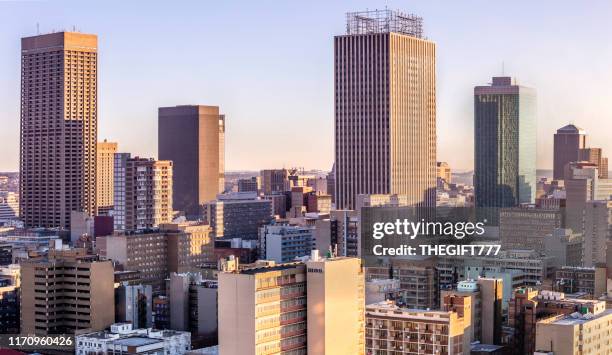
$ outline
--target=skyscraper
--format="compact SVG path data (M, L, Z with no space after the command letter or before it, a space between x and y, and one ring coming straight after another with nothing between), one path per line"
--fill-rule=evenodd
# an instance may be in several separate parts
M474 87L475 141L475 167L474 178L476 207L511 207L523 203L534 203L536 187L536 95L535 90L513 83L511 77L493 77L491 85Z
M564 177L564 170L566 165L571 162L575 162L580 160L580 150L586 148L586 132L582 129L572 124L567 125L558 129L554 137L554 155L553 178L556 180L562 180Z
M60 32L23 38L21 42L21 111L20 206L21 216L27 227L69 227L71 211L83 211L91 215L96 214L96 158L97 124L97 35L66 32Z
M200 206L204 203L215 199L217 194L223 192L224 186L224 148L225 116L219 113L219 106L188 105L171 107L161 107L158 111L158 153L159 159L173 161L174 179L173 204L175 210L182 211L189 217L198 217L200 213Z
M117 151L117 143L109 142L105 140L102 142L97 142L97 175L96 177L98 214L103 215L108 215L113 208L114 202L114 155Z
M436 45L422 37L422 18L389 10L347 13L347 34L334 37L335 73L335 134L336 206L340 209L350 209L355 207L355 199L358 194L399 194L408 196L410 204L435 205L436 169L436 81Z

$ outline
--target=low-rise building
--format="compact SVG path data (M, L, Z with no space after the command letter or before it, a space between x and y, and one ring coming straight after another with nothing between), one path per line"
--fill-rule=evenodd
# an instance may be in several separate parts
M149 328L133 329L131 323L118 323L110 325L110 331L102 331L84 334L76 336L75 343L75 352L77 355L98 354L138 354L157 355L172 354L181 355L191 350L191 342L189 332L176 331L172 330L156 330Z
M612 310L601 310L596 313L587 313L575 312L568 315L561 315L539 321L536 325L536 352L543 353L549 352L555 355L596 354L607 354L612 353L611 331L612 317Z
M470 327L469 298L466 298L465 316L461 316L457 311L437 311L400 308L390 301L367 305L365 311L365 348L367 354L450 354L465 355L469 354L470 348L469 331L465 331Z

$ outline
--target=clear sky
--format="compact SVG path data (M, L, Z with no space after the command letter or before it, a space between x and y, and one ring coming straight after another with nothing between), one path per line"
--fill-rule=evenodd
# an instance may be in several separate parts
M454 169L471 169L473 161L473 86L489 83L491 76L501 74L503 61L506 75L516 76L520 84L536 87L538 94L538 166L545 169L552 166L552 134L569 121L587 130L589 145L603 147L612 158L612 1L523 0L503 1L476 0L419 1L244 1L106 1L97 3L86 1L0 1L0 171L18 170L20 77L20 37L36 34L38 22L41 33L74 28L99 35L99 138L118 142L120 150L143 156L155 157L157 152L157 107L184 104L218 105L227 116L226 164L227 170L252 170L275 167L331 168L333 157L333 35L345 32L345 12L388 7L423 16L426 36L437 43L437 90L438 160L448 161Z

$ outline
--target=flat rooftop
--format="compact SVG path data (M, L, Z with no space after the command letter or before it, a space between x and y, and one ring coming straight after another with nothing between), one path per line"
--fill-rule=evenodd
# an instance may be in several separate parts
M128 337L119 339L113 342L114 344L126 346L142 346L149 345L157 343L163 344L163 340L161 339L150 338L144 337L132 336L134 337Z
M577 325L586 323L590 321L599 319L600 318L612 315L612 309L608 309L598 314L594 315L590 313L586 315L582 315L578 316L569 315L563 318L554 321L549 324L562 325Z

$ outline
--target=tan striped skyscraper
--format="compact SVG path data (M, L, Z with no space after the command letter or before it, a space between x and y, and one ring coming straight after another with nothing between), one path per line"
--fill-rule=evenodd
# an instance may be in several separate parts
M97 124L97 35L66 32L60 32L22 38L21 49L22 74L21 79L21 145L20 168L20 202L21 216L27 227L69 227L71 211L85 211L91 215L96 213L96 158Z
M335 37L334 45L335 59L335 150L336 172L336 204L339 209L355 209L355 197L359 194L395 194L406 195L410 204L431 206L435 205L436 167L436 99L435 44L422 37L422 18L389 10L377 10L347 14L347 34Z
M113 208L114 204L114 155L117 151L118 144L115 142L108 142L105 140L102 142L97 142L97 192L97 198L98 214L103 215L108 215Z

